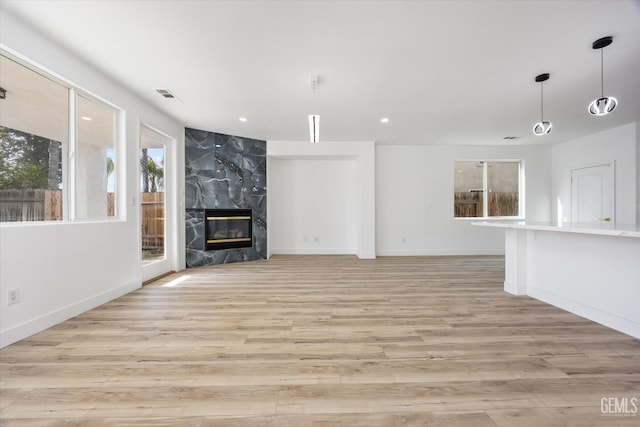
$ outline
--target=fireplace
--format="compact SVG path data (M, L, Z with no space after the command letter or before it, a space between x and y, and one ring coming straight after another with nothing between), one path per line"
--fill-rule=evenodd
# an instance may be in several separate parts
M209 251L214 250L241 248L249 248L253 246L252 222L252 209L205 209L205 250Z

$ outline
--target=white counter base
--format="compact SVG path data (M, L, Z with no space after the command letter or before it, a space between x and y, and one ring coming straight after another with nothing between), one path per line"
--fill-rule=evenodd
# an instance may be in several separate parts
M527 295L640 339L640 237L637 227L629 226L621 230L607 224L607 229L598 226L591 234L588 227L556 227L539 224L486 222L473 225L505 228L505 291L517 295Z

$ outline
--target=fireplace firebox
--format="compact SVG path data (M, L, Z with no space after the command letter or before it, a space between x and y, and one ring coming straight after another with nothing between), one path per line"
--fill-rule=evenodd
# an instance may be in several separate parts
M252 209L205 209L205 250L216 250L252 247L253 243L252 224Z

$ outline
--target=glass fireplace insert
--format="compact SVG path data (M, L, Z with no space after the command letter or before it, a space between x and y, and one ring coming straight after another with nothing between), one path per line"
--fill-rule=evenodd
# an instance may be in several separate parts
M205 250L216 250L252 247L253 243L252 224L252 209L205 209Z

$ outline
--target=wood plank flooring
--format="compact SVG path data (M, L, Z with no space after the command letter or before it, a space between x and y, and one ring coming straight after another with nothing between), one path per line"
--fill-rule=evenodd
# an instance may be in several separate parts
M533 299L503 293L504 270L502 257L386 257L364 261L351 256L275 256L272 260L192 269L169 276L0 351L0 426L176 426L199 427L238 426L563 426L640 425L640 416L602 416L601 398L640 398L640 341Z

